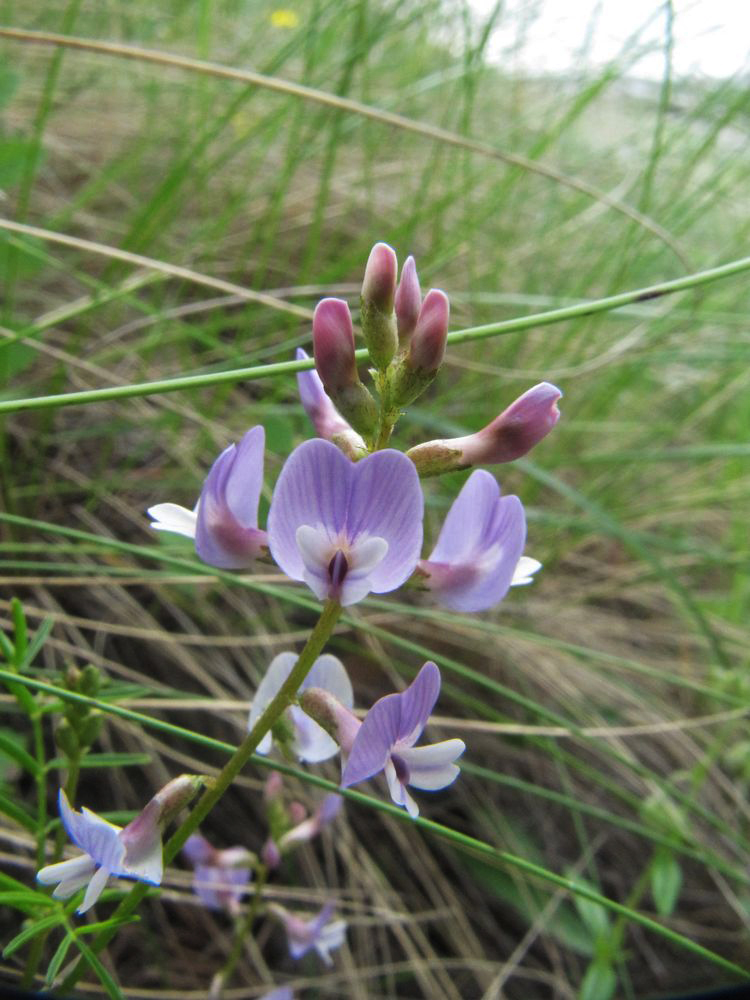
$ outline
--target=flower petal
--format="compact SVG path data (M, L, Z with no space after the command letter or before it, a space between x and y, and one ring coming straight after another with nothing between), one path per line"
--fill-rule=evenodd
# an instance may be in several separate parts
M111 871L121 869L124 849L119 836L121 828L106 821L85 807L80 814L71 808L64 790L61 789L59 795L59 809L62 822L72 842L91 857L96 864L104 867Z
M153 519L151 526L154 530L173 532L193 539L195 538L197 517L196 512L173 503L161 503L148 508L147 513Z
M494 477L485 470L476 470L471 474L448 511L436 544L428 559L432 562L456 563L465 561L494 541L492 529L497 502L500 498L500 488Z
M58 884L52 894L53 898L64 900L69 899L90 882L95 869L95 865L92 861L88 871L77 876L65 879Z
M461 739L451 739L435 744L410 748L400 751L399 755L407 766L409 774L408 785L425 790L437 790L448 786L454 781L460 772L459 767L452 762L465 751L465 745Z
M296 448L287 460L276 483L268 518L268 537L271 554L284 573L291 578L300 581L304 579L305 563L297 541L297 529L303 525L324 529L332 539L336 538L345 526L346 521L350 480L356 467L330 442L320 439L305 442Z
M533 577L542 567L542 563L528 556L521 556L515 569L510 586L519 586L533 583Z
M400 781L396 769L390 759L389 759L385 767L385 773L392 801L397 805L401 807L406 808L411 818L416 818L419 813L418 805L410 794L405 784Z
M350 496L347 517L347 535L353 542L358 536L379 537L387 542L388 550L370 574L373 593L385 593L395 589L405 582L415 569L423 541L423 510L424 500L418 474L413 464L403 453L390 449L376 452L353 466L355 474Z
M85 877L86 882L96 866L94 861L86 854L75 858L43 867L37 874L36 878L41 884L48 885Z
M82 903L76 912L81 915L86 912L96 903L104 889L110 876L109 870L104 867L100 867L93 876L90 881Z
M324 654L318 657L306 678L301 685L301 690L314 687L322 688L332 694L347 708L352 708L354 699L352 685L343 663L336 657L331 654ZM340 802L340 797L334 794L333 798Z
M282 687L298 658L297 654L290 652L281 652L271 662L267 671L259 685L251 706L248 721L248 730L252 729L264 711ZM259 746L258 751L262 753L267 751L261 751Z

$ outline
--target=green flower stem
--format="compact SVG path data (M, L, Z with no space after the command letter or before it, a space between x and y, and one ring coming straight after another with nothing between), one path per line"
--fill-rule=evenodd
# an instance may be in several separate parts
M294 699L302 683L330 637L342 610L338 602L329 599L324 606L319 619L288 678L215 780L210 783L189 815L164 846L164 863L169 864L217 803L249 760L264 736L268 733ZM147 884L138 882L112 914L112 921L118 924L132 914L149 889ZM86 960L81 958L59 987L60 994L65 995L70 992L87 966ZM96 955L109 941L117 930L115 926L100 931L89 947Z
M243 946L246 937L250 933L262 901L262 894L268 875L268 868L263 864L259 864L257 871L257 876L254 885L254 893L244 917L237 920L235 931L235 938L226 963L214 978L211 985L210 996L211 1000L219 1000L223 989L229 981L242 954Z

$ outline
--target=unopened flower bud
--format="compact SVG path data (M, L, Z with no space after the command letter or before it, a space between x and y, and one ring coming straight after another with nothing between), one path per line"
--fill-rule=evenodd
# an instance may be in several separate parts
M421 307L414 332L410 342L408 355L410 366L415 370L435 374L442 363L444 355L448 330L450 307L447 295L440 290L432 289L427 294Z
M283 779L281 773L277 771L272 771L266 779L263 792L266 802L271 802L277 799L282 795L283 789Z
M203 776L183 774L173 779L153 796L141 812L123 831L123 838L140 837L144 829L155 829L160 839L160 830L170 822L204 785L206 780Z
M401 278L395 294L394 306L396 315L399 343L401 347L405 347L416 326L422 303L421 292L415 262L413 256L408 256L402 268Z
M449 301L444 292L434 289L429 291L423 302L406 355L400 359L388 375L388 399L392 407L397 410L410 404L432 383L443 360L449 323Z
M307 816L307 810L301 802L295 800L289 803L287 811L289 820L292 825L297 825L303 822Z
M426 442L410 449L406 454L414 463L420 475L426 477L482 464L495 464L509 462L526 455L556 424L560 415L557 404L562 395L561 391L551 383L543 382L527 391L488 425L477 433L458 438Z
M308 715L336 741L344 754L348 754L361 724L359 720L351 710L347 708L331 693L321 688L309 688L301 692L299 702L302 709Z
M277 868L281 861L281 852L275 841L269 837L266 841L261 849L260 856L263 863L270 871Z
M394 309L397 275L397 261L395 251L385 243L376 243L371 252L366 266L361 295L361 324L364 337L372 362L377 369L382 371L387 367L395 354L398 343L396 319Z
M354 338L351 316L348 305L342 300L327 297L317 305L313 318L313 333L315 365L326 392L346 420L360 433L368 436L373 434L377 425L378 413L374 399L360 381L356 366Z

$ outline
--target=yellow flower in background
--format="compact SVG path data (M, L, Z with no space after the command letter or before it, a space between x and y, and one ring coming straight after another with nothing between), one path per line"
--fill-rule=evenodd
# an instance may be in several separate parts
M295 11L287 8L281 8L272 12L270 16L271 25L277 28L288 29L295 29L299 24L299 17Z

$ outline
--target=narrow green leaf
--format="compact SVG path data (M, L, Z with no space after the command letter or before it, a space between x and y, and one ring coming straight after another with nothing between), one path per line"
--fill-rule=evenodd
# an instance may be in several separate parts
M13 820L32 834L36 834L37 825L35 818L14 800L0 792L0 813L4 814Z
M19 736L9 730L0 730L0 752L15 761L18 765L35 777L39 772L39 766L37 762L25 749L19 741Z
M79 937L74 937L75 944L80 951L83 958L98 978L111 1000L126 1000L117 984L92 949Z
M49 987L53 983L66 956L70 947L74 942L74 938L72 934L66 932L66 936L63 938L49 963L45 977L45 985Z
M21 664L19 666L19 670L23 671L32 665L37 655L43 646L52 630L54 623L52 619L45 619L38 628L28 645Z
M599 940L607 938L610 932L610 923L607 911L601 905L576 893L574 897L574 902L581 919L595 940ZM576 886L590 893L597 893L596 888L579 875L570 875L571 879Z
M28 633L26 620L22 604L16 597L11 600L11 613L14 626L15 638L15 645L16 665L19 666L25 656L28 644Z
M26 927L8 943L4 949L2 954L4 958L8 958L18 950L28 941L62 923L65 919L65 913L61 910L57 910L56 912L40 919L29 926Z
M20 890L0 891L0 905L6 905L30 914L35 912L40 908L49 909L56 906L55 902L45 893L30 889Z
M617 983L616 975L608 961L601 959L595 959L589 966L583 979L579 995L579 1000L609 1000L614 994Z
M678 898L682 883L682 869L680 864L672 851L667 848L659 848L654 854L651 869L651 893L657 910L662 917L667 917L672 914Z

